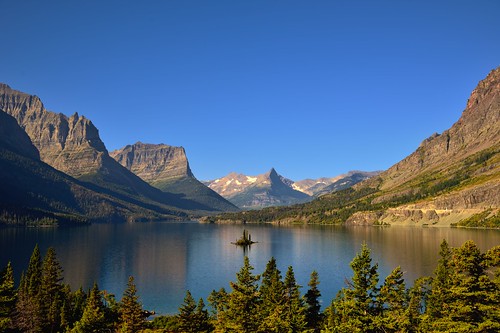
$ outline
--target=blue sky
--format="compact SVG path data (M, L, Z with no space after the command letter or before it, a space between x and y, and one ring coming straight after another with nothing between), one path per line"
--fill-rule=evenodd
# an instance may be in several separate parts
M416 149L421 141L432 134L449 128L459 117L473 88L492 69L500 65L500 2L495 0L463 1L270 1L70 1L0 0L1 21L0 81L16 89L38 95L48 109L69 115L75 112L92 119L109 151L135 142L162 143L185 147L194 173L200 179L213 179L234 171L251 175L263 173L273 167L284 176L296 180L337 175L354 169L371 170L386 169Z

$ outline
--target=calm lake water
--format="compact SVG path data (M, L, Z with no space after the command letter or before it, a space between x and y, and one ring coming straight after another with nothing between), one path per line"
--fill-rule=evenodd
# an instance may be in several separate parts
M315 269L319 274L323 305L328 305L339 289L345 286L345 281L353 274L348 264L360 249L362 243L366 242L371 250L374 261L379 263L379 272L382 281L398 264L404 270L406 284L411 285L416 277L431 274L438 260L439 245L444 238L453 246L459 246L467 240L474 240L483 251L500 244L500 231L490 230L470 230L443 228L377 227L297 226L247 225L221 225L190 223L149 223L102 225L97 224L86 227L56 229L52 228L0 228L0 267L4 267L11 259L18 279L22 270L26 269L33 247L38 243L43 255L50 246L55 248L64 270L64 279L74 290L80 286L88 288L96 281L100 288L114 294L120 299L130 275L134 276L144 308L162 313L175 313L183 301L186 290L190 290L195 298L206 298L213 289L218 290L223 287L230 291L229 281L235 281L237 272L241 267L245 253L242 248L231 244L241 236L244 228L250 232L253 240L258 241L246 253L255 269L254 274L262 273L268 260L274 256L283 275L292 264L298 283L303 286L302 293L306 291L310 273Z

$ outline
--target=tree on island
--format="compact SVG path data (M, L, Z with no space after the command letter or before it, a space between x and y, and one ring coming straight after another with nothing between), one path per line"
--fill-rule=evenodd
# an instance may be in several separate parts
M252 241L251 237L251 233L250 235L247 230L246 231L244 228L242 237L239 239L235 241L237 242L231 243L240 246L248 246L253 244L257 242Z

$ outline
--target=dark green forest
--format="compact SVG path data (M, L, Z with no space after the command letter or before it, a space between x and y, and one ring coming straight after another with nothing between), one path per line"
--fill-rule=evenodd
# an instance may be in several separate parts
M307 288L296 283L293 267L289 266L283 277L273 257L261 274L255 274L247 256L229 289L214 290L205 300L196 301L188 290L177 314L150 318L152 313L143 308L133 277L129 278L126 289L120 300L95 284L90 290L73 290L63 282L63 270L52 247L43 258L37 245L16 288L12 266L9 262L0 273L0 332L500 332L500 245L483 252L471 240L453 249L443 240L440 250L440 259L432 276L420 277L408 289L401 268L397 266L383 281L379 276L377 263L372 263L370 250L365 243L350 264L352 276L346 281L346 285L331 302L324 300L325 308L321 309L320 277L313 270Z

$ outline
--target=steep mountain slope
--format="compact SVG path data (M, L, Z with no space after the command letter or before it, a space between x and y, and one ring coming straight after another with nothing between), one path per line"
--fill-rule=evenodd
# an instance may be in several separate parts
M318 199L303 205L297 205L286 210L277 208L247 213L221 216L221 220L235 220L281 222L372 224L412 224L447 225L454 223L469 225L500 226L499 208L500 204L500 75L500 68L496 68L482 81L471 94L461 118L448 130L440 134L435 134L423 141L416 151L378 176L366 180L349 189L322 196Z
M139 142L111 152L110 156L123 166L153 186L165 192L183 195L184 198L208 207L212 207L220 211L236 211L238 208L197 180L190 169L189 164L184 148L171 146L163 144L146 144Z
M272 206L280 206L293 204L307 201L311 199L310 195L294 190L292 187L293 181L280 176L273 168L267 173L252 177L240 174L232 173L222 178L204 183L212 189L236 205L241 208L258 208Z
M46 110L40 99L35 96L11 89L8 85L0 84L0 106L4 111L13 116L29 136L31 140L40 153L41 160L59 170L86 183L95 190L135 203L140 202L145 205L154 205L162 208L209 212L218 210L190 200L183 195L163 192L149 185L110 157L104 144L101 140L97 129L90 120L76 114L69 117Z
M0 224L68 224L83 223L89 221L116 221L146 219L187 218L186 214L159 208L153 210L103 194L95 192L73 178L53 168L39 160L39 154L26 133L19 126L15 119L0 109Z
M312 196L317 196L341 190L352 186L355 184L372 177L378 175L380 171L371 172L359 171L349 171L348 173L330 178L308 179L298 181L293 183L292 187L296 190L300 191Z

